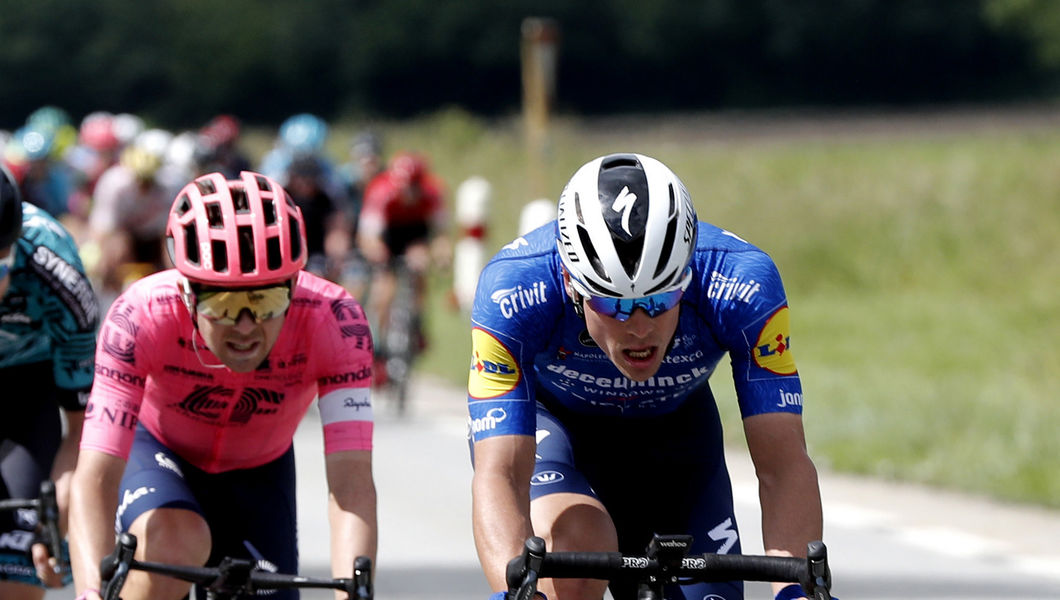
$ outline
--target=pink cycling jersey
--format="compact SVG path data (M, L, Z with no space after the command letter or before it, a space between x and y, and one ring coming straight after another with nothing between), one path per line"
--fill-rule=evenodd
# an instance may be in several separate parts
M240 374L220 365L218 358L207 348L178 292L179 272L172 269L145 278L134 284L114 302L100 331L96 357L94 384L86 411L80 448L96 450L128 459L137 423L142 424L156 439L199 468L212 473L259 466L277 458L289 448L299 423L317 396L324 432L325 452L371 449L373 425L370 392L373 342L361 306L339 286L305 272L300 272L282 330L266 361L254 372Z

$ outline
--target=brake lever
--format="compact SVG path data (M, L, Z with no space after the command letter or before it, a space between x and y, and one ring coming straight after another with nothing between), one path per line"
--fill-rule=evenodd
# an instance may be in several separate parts
M807 562L809 581L801 582L804 591L812 594L815 600L831 600L831 575L827 558L827 548L821 540L808 543Z

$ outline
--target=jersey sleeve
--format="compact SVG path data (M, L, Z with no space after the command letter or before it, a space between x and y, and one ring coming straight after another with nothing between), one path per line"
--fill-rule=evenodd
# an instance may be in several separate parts
M384 174L374 177L368 184L365 190L358 225L360 233L370 236L379 236L386 227L386 207L392 194L392 187Z
M150 367L147 363L149 353L145 349L155 346L150 319L142 304L143 300L134 287L118 298L111 307L101 327L95 357L95 378L86 410L80 448L104 452L124 459L128 458L135 432Z
M317 379L319 398L318 402L324 433L325 453L354 450L371 450L374 424L371 394L373 345L370 328L360 305L346 293L330 300L329 310L319 310L323 321L313 333L315 346L312 351L324 357Z
M73 270L65 283L71 294L52 296L49 301L57 310L48 312L55 317L46 325L53 342L53 373L57 388L76 393L65 395L71 401L65 402L63 408L69 410L80 410L84 408L83 402L92 386L96 335L99 318L99 306L89 281L79 263L69 265Z
M93 372L96 332L99 322L99 309L97 297L85 272L72 238L55 223L49 220L50 227L36 227L32 245L28 243L22 248L29 253L26 260L27 268L36 274L41 287L39 297L44 308L41 328L51 341L50 347L55 386L67 393L59 395L64 410L82 410L93 381Z
M761 251L737 253L736 257L700 274L702 288L713 309L714 330L729 353L736 392L743 417L772 412L802 413L802 389L792 350L789 306L780 275L772 259Z
M472 312L472 354L470 358L468 381L468 403L470 435L476 441L499 435L535 435L536 415L534 358L547 342L547 337L562 311L563 296L558 283L546 259L514 259L496 260L487 265L480 276Z

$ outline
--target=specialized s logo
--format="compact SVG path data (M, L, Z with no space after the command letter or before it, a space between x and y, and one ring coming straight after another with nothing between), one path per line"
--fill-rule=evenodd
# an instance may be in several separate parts
M783 306L774 313L766 322L759 334L753 353L755 363L760 367L778 375L792 375L797 372L795 362L790 347L790 334L789 311L788 306Z
M630 192L628 186L624 186L611 206L612 210L622 213L622 226L628 235L632 235L629 226L630 215L635 203L637 199L636 195Z
M502 343L489 333L479 328L472 328L472 359L470 367L468 390L470 397L477 399L488 399L498 397L515 389L521 378L521 373L510 351Z

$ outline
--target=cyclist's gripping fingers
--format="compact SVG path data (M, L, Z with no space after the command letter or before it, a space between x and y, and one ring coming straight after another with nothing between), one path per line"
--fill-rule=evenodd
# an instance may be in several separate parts
M47 587L57 588L63 586L61 571L59 567L58 559L50 556L47 547L41 543L34 543L31 549L32 557L37 575Z

